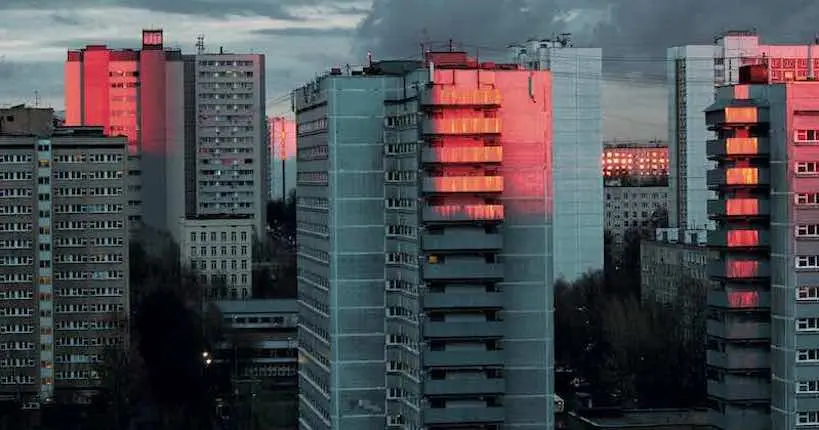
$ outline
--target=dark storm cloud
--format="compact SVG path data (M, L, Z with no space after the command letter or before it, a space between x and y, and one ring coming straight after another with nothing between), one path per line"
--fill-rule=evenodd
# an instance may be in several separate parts
M404 56L418 52L418 45L425 37L431 40L447 40L451 38L464 43L494 47L499 54L507 44L534 37L541 38L567 31L572 33L578 45L603 47L607 60L604 67L607 71L623 73L648 70L661 74L666 47L684 44L710 44L716 35L727 30L756 28L766 42L809 42L819 28L819 2L812 0L751 1L747 0L613 0L605 2L588 0L375 0L372 11L357 29L357 50L362 51L371 49L383 56Z

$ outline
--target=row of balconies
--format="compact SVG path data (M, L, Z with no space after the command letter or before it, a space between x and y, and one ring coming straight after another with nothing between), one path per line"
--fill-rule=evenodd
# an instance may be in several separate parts
M709 380L707 384L707 389L710 396L729 401L754 402L767 402L770 398L770 382L764 378L754 377L726 376L724 381L717 381Z
M422 185L422 190L427 193L499 193L504 191L504 176L475 175L474 176L450 176L424 177Z
M447 204L449 205L428 206L424 207L422 211L423 220L429 222L447 222L470 221L499 221L504 219L504 206L499 204L494 205L488 204Z
M713 320L708 320L706 325L707 335L722 339L741 341L764 341L770 339L771 329L769 322L755 321L737 321L730 317L723 321Z
M500 163L503 159L503 146L476 146L474 147L435 147L423 148L421 155L423 163L449 163L453 164L460 163Z
M497 250L503 248L503 236L498 233L488 233L480 228L472 228L468 229L445 229L442 234L423 233L421 244L423 250L432 251L482 250Z
M735 249L745 249L764 248L770 246L770 235L768 231L764 229L722 229L708 231L707 237L709 247Z
M740 188L747 187L752 188L770 186L770 170L766 167L728 167L726 168L719 168L708 170L706 179L708 188L714 190L735 187Z
M504 336L504 325L503 321L430 321L428 320L423 322L423 333L425 338L500 338Z
M752 369L770 369L770 355L768 351L746 348L746 350L740 351L722 352L710 350L706 351L706 365L731 371L735 370Z
M441 280L468 280L472 279L489 280L495 280L504 278L504 264L495 262L493 263L477 260L461 260L445 261L434 263L425 262L422 267L422 274L425 279L430 281Z
M708 158L713 160L731 158L744 158L767 157L770 152L770 146L768 138L758 137L751 137L743 138L735 137L707 141L707 150Z
M750 256L741 258L737 257L729 257L716 261L709 262L706 269L708 277L724 280L749 281L760 281L770 277L771 273L769 261L762 259L756 259Z
M756 217L766 217L770 215L770 204L768 200L763 198L728 198L717 200L709 200L707 203L707 211L712 218L720 217L739 217L743 218Z

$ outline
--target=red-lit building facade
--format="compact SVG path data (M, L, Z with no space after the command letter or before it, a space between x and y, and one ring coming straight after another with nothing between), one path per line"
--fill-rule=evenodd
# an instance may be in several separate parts
M709 232L708 247L720 254L709 268L709 275L717 288L708 295L709 317L707 329L708 392L714 427L725 429L790 429L819 426L819 404L815 403L818 381L819 341L816 337L819 323L819 248L816 244L819 231L819 82L795 82L767 85L768 76L745 69L742 84L720 88L715 103L706 111L706 122L716 135L716 140L708 142L707 155L718 164L708 173L707 184L718 196L708 204L709 216L716 221L716 231Z
M269 198L273 200L286 197L288 192L295 187L295 161L297 156L296 151L296 124L294 119L278 116L268 118L269 146L269 157L271 165L268 170L270 174L269 185Z
M423 61L385 61L346 73L336 70L294 92L298 139L297 206L301 305L299 312L300 420L307 429L374 430L407 428L492 430L507 426L554 427L552 332L553 263L552 110L552 80L550 71L527 71L518 66L481 63L461 52L430 53ZM591 164L597 171L597 153Z
M185 216L185 156L186 132L191 138L194 130L187 130L185 114L185 74L184 59L181 51L164 49L162 30L143 30L141 49L112 49L102 45L90 45L82 49L68 51L65 67L65 124L69 126L79 125L103 127L107 135L127 137L133 167L129 173L133 180L129 186L129 214L132 220L140 218L146 224L160 229L173 231L180 217Z

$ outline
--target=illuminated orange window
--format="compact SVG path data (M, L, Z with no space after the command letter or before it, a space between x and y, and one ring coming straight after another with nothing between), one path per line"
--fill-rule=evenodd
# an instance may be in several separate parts
M435 159L444 162L458 163L459 162L498 162L502 161L502 147L498 146L494 147L479 147L447 148L434 148L435 155Z
M728 293L728 303L731 308L755 308L759 306L759 293L755 291L735 291Z
M726 142L726 153L729 155L752 154L758 154L758 142L757 138L729 138Z
M503 176L454 176L452 177L440 177L432 178L435 191L444 192L498 192L503 191Z
M457 119L443 119L435 121L436 132L446 134L470 134L497 133L501 133L500 118L459 118Z
M757 277L759 266L759 261L752 261L748 260L744 261L740 260L735 260L733 261L728 261L726 266L727 272L727 277L732 278L748 278Z
M729 185L755 185L759 183L759 172L757 168L730 168L726 170L726 183Z
M758 122L757 107L725 107L725 123L754 123Z
M745 199L739 198L737 199L730 199L726 201L726 214L730 216L753 215L759 215L759 201L756 199Z
M727 232L727 245L730 247L734 247L755 246L759 244L759 232L755 230L732 230Z
M501 95L499 90L489 89L474 90L458 89L441 89L433 99L435 103L449 105L489 105L500 104L501 100Z
M472 219L477 220L492 220L503 219L504 215L504 207L501 205L443 205L431 207L440 216L448 217L459 214L463 214Z
M438 264L439 262L439 257L436 255L429 255L427 259L427 262L430 264Z

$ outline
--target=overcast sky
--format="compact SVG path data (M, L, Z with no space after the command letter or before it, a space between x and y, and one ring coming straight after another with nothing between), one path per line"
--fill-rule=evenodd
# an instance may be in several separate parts
M727 29L757 27L767 41L804 41L813 36L815 22L819 22L819 2L808 0L782 0L775 2L756 0L459 0L0 0L0 105L33 101L37 90L41 103L62 111L62 66L67 48L78 49L89 43L104 43L117 48L138 48L142 28L164 28L166 43L192 53L197 34L204 34L207 48L263 53L267 55L268 114L281 114L286 105L272 103L292 89L334 65L363 63L368 50L377 58L416 56L421 40L443 42L449 39L482 47L482 56L502 56L505 45L532 37L544 38L565 30L573 33L578 46L602 46L605 54L604 118L606 137L633 138L665 137L666 91L663 86L665 48L677 44L709 43L716 34Z

